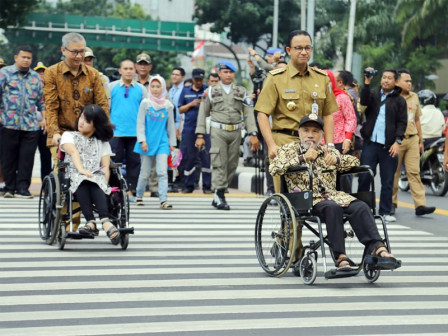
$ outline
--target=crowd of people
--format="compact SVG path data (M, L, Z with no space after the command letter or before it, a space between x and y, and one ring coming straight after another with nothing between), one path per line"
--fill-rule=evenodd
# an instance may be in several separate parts
M113 160L124 163L131 201L143 206L145 192L159 199L161 209L168 210L174 207L168 201L168 192L191 193L201 185L204 194L214 194L212 205L220 210L230 210L225 195L235 173L240 155L240 144L245 143L245 161L248 165L253 154L261 148L263 152L268 195L280 191L280 179L270 175L269 165L282 146L300 140L299 124L303 117L313 114L322 119L323 135L320 143L327 148L334 148L342 155L351 154L359 158L361 164L369 165L375 173L379 164L381 183L379 214L389 221L394 221L397 204L397 181L403 164L406 168L417 215L433 213L436 208L426 206L425 191L419 176L419 160L424 144L442 136L444 121L442 113L435 107L436 97L430 90L424 90L418 95L411 91L412 83L411 74L406 70L384 69L379 89L370 89L373 69L366 69L363 86L358 99L358 84L351 73L345 70L334 72L308 64L313 50L311 37L306 31L292 31L285 49L290 61L281 49L268 49L264 58L250 48L248 61L254 92L233 83L236 67L228 60L217 63L217 73L206 74L204 69L194 68L188 81L183 67L175 66L172 70L169 89L163 76L151 74L153 64L150 55L141 52L135 59L122 59L119 68L120 79L110 82L108 78L94 68L95 56L82 35L75 33L64 34L61 45L62 61L48 67L39 61L32 70L33 50L26 46L17 48L13 65L8 66L0 57L1 170L0 185L4 197L32 198L30 187L34 153L39 147L42 179L49 174L57 161L57 154L64 132L74 132L86 108L93 105L105 113L114 129L109 143ZM182 163L176 169L168 166L169 158L177 147L182 153ZM348 178L341 186L342 190L351 191L352 181ZM367 182L360 178L359 191L366 190ZM247 137L242 139L242 129L247 130ZM446 153L443 168L448 170ZM109 236L115 237L113 229Z

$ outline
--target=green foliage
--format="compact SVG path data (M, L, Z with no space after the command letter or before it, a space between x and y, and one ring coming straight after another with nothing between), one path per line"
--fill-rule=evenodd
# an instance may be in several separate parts
M0 9L0 27L6 30L7 26L16 24L23 25L25 22L25 18L27 14L37 7L40 0L18 0L20 1L12 0L1 0Z
M232 0L226 1L204 0L197 0L194 15L198 24L212 23L211 31L219 33L227 32L227 36L233 43L246 42L255 45L263 35L270 34L267 38L268 45L271 45L272 39L273 5L273 0ZM300 27L300 15L291 15L291 13L300 13L300 9L297 1L293 0L281 0L279 6L279 32L278 34L279 42L284 43L289 32Z

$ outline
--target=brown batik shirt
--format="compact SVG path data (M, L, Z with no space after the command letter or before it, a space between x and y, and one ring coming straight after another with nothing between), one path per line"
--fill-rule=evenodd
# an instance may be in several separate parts
M313 178L313 206L324 200L332 200L344 207L349 205L352 201L356 200L356 198L344 192L336 190L336 184L337 172L342 172L359 165L359 161L356 157L349 155L342 155L335 149L329 149L329 153L333 154L337 159L336 165L328 165L325 163L323 147L319 145L316 150L318 151L318 155L315 161L306 161L304 157L306 150L300 143L300 141L295 141L280 147L276 156L272 161L269 167L270 175L284 175L289 168L300 165L304 165L312 170ZM309 190L309 176L307 172L299 172L297 173L285 175L285 179L287 186L289 192Z
M54 134L61 134L65 131L73 131L77 119L86 105L93 104L99 104L109 116L109 107L106 95L100 74L96 69L82 64L80 70L75 77L63 60L62 61L50 67L45 72L45 83L43 91L46 108L47 134L47 145L50 146Z

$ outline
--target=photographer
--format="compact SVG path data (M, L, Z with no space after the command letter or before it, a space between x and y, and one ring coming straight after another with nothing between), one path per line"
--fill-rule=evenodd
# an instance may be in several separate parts
M369 165L375 174L378 163L380 168L381 186L379 213L387 221L391 222L396 221L395 217L391 215L392 207L392 196L394 176L397 166L399 149L403 139L407 125L407 107L405 99L400 96L401 88L395 85L399 75L395 69L388 69L384 70L381 78L380 89L370 90L370 84L373 77L378 71L370 67L365 69L364 74L365 78L360 97L362 105L366 106L365 114L366 120L361 129L361 134L364 140L361 158L361 165ZM370 182L368 176L360 176L358 191L368 191Z
M267 60L267 61L263 59L260 55L256 53L254 49L250 48L248 48L249 52L249 55L254 58L258 65L261 69L267 72L275 69L275 66L279 61L284 60L284 56L286 56L282 53L282 49L276 48L270 48L266 50ZM251 73L251 78L252 76L252 71Z

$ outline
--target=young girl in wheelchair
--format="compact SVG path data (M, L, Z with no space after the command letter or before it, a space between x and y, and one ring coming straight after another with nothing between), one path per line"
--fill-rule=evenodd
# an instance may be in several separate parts
M60 150L66 153L64 161L69 163L68 171L70 175L70 191L76 194L82 212L87 222L85 226L79 228L79 233L86 235L98 235L98 231L94 213L94 204L99 215L102 227L114 245L119 243L120 232L112 223L110 219L106 195L110 195L111 189L108 185L110 174L110 155L112 154L109 142L113 135L113 126L109 121L108 117L105 112L99 105L94 104L86 106L76 122L74 132L64 132L60 142Z

